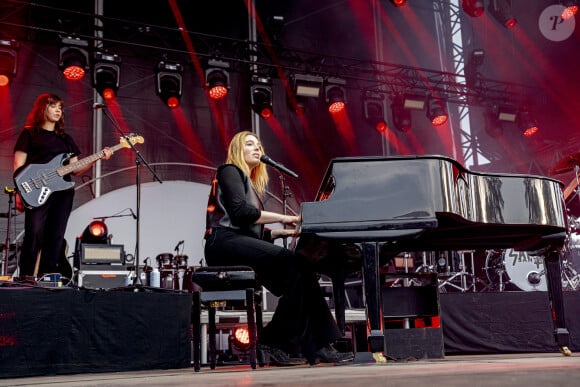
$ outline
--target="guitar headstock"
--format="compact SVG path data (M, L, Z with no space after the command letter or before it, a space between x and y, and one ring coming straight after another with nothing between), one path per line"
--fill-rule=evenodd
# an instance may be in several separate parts
M120 143L123 147L128 148L130 148L129 142L132 145L145 143L144 142L144 138L139 135L131 134L120 138Z

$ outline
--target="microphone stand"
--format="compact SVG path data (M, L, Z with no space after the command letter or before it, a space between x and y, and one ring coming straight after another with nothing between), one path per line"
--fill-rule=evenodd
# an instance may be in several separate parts
M285 215L287 214L287 197L291 197L293 195L292 194L289 189L290 188L286 185L284 176L281 172L279 175L279 179L281 183L282 195L282 214ZM283 237L283 248L287 248L287 236ZM286 225L284 223L282 228L286 229Z
M8 273L8 263L10 248L10 233L11 225L12 211L13 197L15 193L15 189L10 189L7 187L5 187L4 190L9 196L7 218L6 236L4 249L5 251L3 260L3 264L2 275L6 276Z
M141 154L131 142L114 117L108 113L107 108L102 109L104 114L109 120L118 133L124 138L126 139L130 147L136 155L135 161L136 167L136 235L135 258L135 276L133 282L134 287L140 283L139 266L140 227L140 223L141 215L140 217L141 197L141 165L144 164L153 176L159 183L164 183L142 156Z

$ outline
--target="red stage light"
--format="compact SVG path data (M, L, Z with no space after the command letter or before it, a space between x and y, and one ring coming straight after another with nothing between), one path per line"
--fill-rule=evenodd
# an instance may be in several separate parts
M385 132L388 128L387 123L385 121L381 121L376 123L375 129L379 132Z
M10 79L7 75L1 74L0 75L0 87L8 86L10 83Z
M272 117L273 113L271 109L269 108L265 108L260 112L260 116L266 120Z
M506 28L510 29L517 25L517 20L514 18L510 18L506 20L504 24Z
M92 236L97 238L101 238L107 234L107 227L104 222L99 220L95 220L89 224L89 231Z
M391 0L392 3L397 7L402 7L402 6L406 5L407 1L405 0Z
M67 67L63 69L63 74L65 78L65 79L69 80L74 81L82 80L84 78L85 74L85 70L81 67L76 65L72 65Z
M442 125L446 123L448 119L448 116L445 114L441 114L436 116L431 120L433 126L438 126Z
M566 7L562 13L561 17L563 20L567 20L575 16L578 11L578 6L572 5L574 6L570 6Z
M179 98L175 97L176 96L172 96L168 98L167 102L167 106L173 109L179 107L180 103Z
M102 91L102 95L105 100L110 100L114 99L115 95L115 93L114 89L110 88L106 88Z
M329 105L328 110L330 113L335 114L339 113L345 110L345 103L341 101L336 101L338 102L334 102Z
M220 85L210 88L208 93L210 97L211 98L215 100L219 100L223 98L227 95L228 91L226 87L221 85Z

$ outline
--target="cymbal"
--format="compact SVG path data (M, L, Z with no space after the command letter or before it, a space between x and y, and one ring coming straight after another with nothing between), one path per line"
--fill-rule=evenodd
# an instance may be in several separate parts
M580 166L580 152L567 156L562 159L551 168L549 172L553 175L564 173L572 171L576 166Z

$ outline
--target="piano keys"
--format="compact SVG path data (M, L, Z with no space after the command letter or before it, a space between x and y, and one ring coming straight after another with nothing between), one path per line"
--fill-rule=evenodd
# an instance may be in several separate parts
M382 309L379 266L402 251L459 250L505 248L536 252L544 257L550 302L555 314L554 333L557 344L563 352L568 353L569 338L565 323L559 265L560 251L565 243L567 226L561 182L545 177L530 175L477 173L469 171L455 160L442 156L398 156L394 157L350 157L333 159L328 167L314 201L301 203L300 237L294 249L310 258L331 275L340 278L344 273L357 267L362 270L365 290L367 319L369 323L368 345L371 352L383 352ZM336 310L340 326L340 311Z

